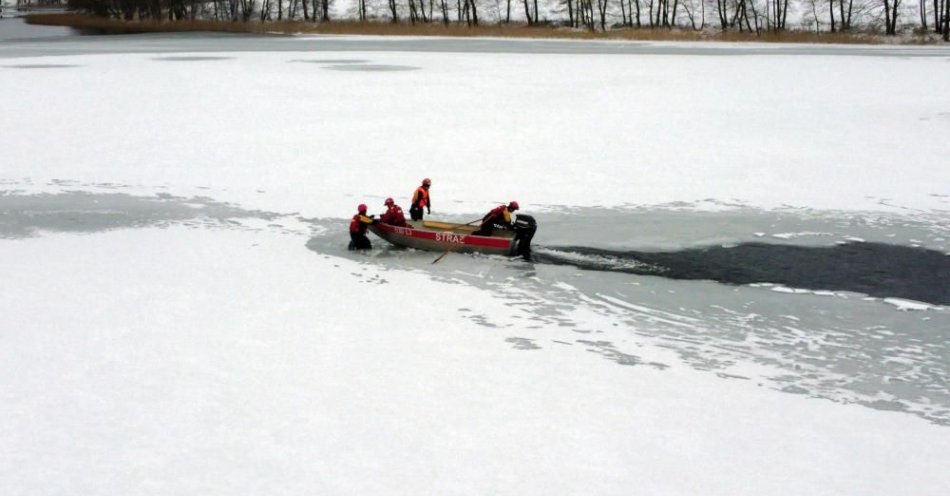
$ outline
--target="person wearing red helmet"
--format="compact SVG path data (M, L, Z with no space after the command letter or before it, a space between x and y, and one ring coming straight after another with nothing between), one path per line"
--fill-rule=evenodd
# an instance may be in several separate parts
M406 220L402 209L396 204L392 198L387 198L383 204L387 207L387 211L381 215L380 220L381 223L397 226L406 226Z
M380 221L371 216L367 215L367 206L361 203L358 207L358 213L352 217L349 229L351 240L347 249L354 250L363 250L372 248L371 242L366 235L367 227Z
M429 178L425 178L420 186L413 192L410 209L410 216L412 220L423 220L423 209L425 209L427 214L431 214L431 200L429 194L429 190L431 185L431 181Z
M491 236L495 228L510 230L514 230L514 225L511 218L511 213L519 209L519 205L516 201L512 201L507 205L501 205L493 209L483 217L481 227L472 234L483 236Z

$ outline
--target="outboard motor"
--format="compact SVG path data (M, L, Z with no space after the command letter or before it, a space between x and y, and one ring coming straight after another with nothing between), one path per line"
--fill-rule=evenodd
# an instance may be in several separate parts
M522 214L517 214L514 224L516 248L516 254L521 256L526 260L530 260L531 248L531 241L537 229L537 224L533 216Z

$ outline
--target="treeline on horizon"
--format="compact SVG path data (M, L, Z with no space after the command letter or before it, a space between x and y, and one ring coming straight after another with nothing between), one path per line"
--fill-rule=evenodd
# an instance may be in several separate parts
M530 26L562 27L604 32L626 28L677 29L699 31L741 32L757 34L802 31L834 33L883 33L891 36L911 30L917 34L933 33L950 42L950 0L350 0L350 4L341 9L334 8L334 0L67 0L68 7L98 16L122 20L183 21L207 20L239 22L297 21L323 23L338 20L368 22L464 24L470 26L520 23ZM793 13L793 23L789 24L789 12Z

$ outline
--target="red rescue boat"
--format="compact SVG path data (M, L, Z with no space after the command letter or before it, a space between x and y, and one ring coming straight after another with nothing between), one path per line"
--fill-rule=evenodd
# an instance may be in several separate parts
M423 250L441 252L449 251L461 253L469 253L473 252L511 256L521 255L527 258L530 254L530 243L536 229L536 224L532 216L519 214L515 222L515 230L495 229L492 236L484 236L472 234L478 229L476 226L428 220L422 221L408 221L405 227L380 223L369 226L370 231L393 245Z

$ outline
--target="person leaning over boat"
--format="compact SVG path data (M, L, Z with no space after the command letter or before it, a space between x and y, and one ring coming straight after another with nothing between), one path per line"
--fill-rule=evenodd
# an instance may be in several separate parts
M491 236L495 228L510 230L514 230L514 225L511 218L511 213L519 209L519 205L516 201L512 201L507 205L501 205L493 209L483 217L481 227L472 234L474 235L487 236Z
M354 215L350 224L350 233L351 241L348 247L349 250L358 250L371 249L372 245L366 234L367 229L369 225L378 223L380 221L371 216L366 215L367 207L364 203L358 206L358 213Z
M431 185L431 181L429 178L425 178L420 186L413 192L410 209L410 216L412 220L423 220L423 209L425 209L427 214L431 214L431 200L429 194L429 190Z
M381 215L379 222L395 226L406 226L406 220L402 209L394 201L391 197L385 200L384 204L387 208L387 211Z

